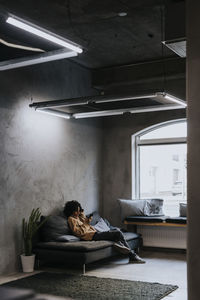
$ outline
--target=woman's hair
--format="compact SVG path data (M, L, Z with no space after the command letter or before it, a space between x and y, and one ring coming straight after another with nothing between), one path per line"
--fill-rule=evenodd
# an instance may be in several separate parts
M66 204L65 204L63 212L64 214L67 218L73 214L74 212L78 210L79 207L81 212L82 210L82 208L79 202L75 200L70 201L66 202Z

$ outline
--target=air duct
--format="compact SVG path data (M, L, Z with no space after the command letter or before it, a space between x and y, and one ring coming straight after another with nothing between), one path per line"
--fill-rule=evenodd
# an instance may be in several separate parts
M165 37L163 43L165 45L174 52L181 57L186 57L186 43L185 22L185 1L175 3L171 3L166 6L165 13Z

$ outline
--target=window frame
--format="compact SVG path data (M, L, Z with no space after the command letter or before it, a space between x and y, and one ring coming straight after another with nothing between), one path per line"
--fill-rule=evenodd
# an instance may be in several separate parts
M180 123L187 122L187 118L181 118L183 119L179 119L167 121L148 127L132 135L131 151L132 165L132 199L139 199L140 197L139 192L140 194L140 145L144 146L155 145L160 145L181 144L187 144L187 137L162 138L141 140L140 139L141 136L165 126Z

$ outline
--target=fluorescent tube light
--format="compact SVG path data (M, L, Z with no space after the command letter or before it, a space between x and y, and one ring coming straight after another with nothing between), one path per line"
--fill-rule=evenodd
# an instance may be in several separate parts
M32 107L36 107L34 108L38 109L52 108L59 107L64 107L84 105L88 104L88 101L83 99L83 97L75 100L72 99L68 100L56 100L52 101L38 102L32 103L28 106Z
M140 95L136 96L132 96L116 97L117 96L113 97L110 97L110 100L108 97L110 96L105 96L105 100L104 98L95 100L95 96L94 99L94 103L114 102L121 101L130 100L134 100L145 99L152 98L156 97L156 93L154 94Z
M55 110L51 109L36 109L37 112L48 114L55 116L60 117L67 119L70 119L71 117L71 115L70 114Z
M167 104L165 105L160 105L150 106L135 108L129 109L129 112L132 113L141 113L150 112L161 111L170 110L183 109L183 106L181 105L177 105Z
M58 116L64 117L68 116L68 118L73 118L78 119L83 118L100 117L109 116L122 115L128 113L134 114L135 113L142 113L158 111L172 110L179 109L183 109L187 106L186 102L169 94L162 92L158 92L154 94L141 95L135 96L119 96L121 97L113 96L107 97L98 97L97 95L95 100L95 96L87 97L83 97L75 99L62 100L33 103L28 106L33 107L42 112L49 111L52 115L52 112ZM146 106L134 107L115 109L94 111L89 111L69 114L48 108L53 107L59 107L79 105L85 105L89 104L93 102L96 103L107 102L128 100L139 99L148 99L148 98L152 99L160 103L161 105ZM167 102L166 99L170 101L171 103Z
M133 108L128 108L103 111L93 112L76 113L71 116L76 119L82 118L99 117L107 116L122 115L126 113L132 113L130 114L139 113L149 112L160 111L169 110L182 109L184 108L183 105L166 104L167 105L158 105L141 107Z
M14 17L7 17L9 18L5 21L8 23L26 31L36 35L50 41L54 43L62 46L66 48L74 51L78 53L82 53L83 51L80 47L75 45L71 42L61 38L37 26L26 21L20 20L20 19L13 16Z
M173 102L181 105L185 107L187 106L187 103L181 99L178 98L172 95L166 93L165 95L164 93L164 98Z
M132 96L92 96L75 98L63 100L48 101L42 102L38 102L32 103L29 105L30 107L43 108L64 107L82 105L87 105L92 103L96 103L100 104L102 103L113 102L129 100L135 100L152 98L156 98L157 94L153 94L144 95Z
M75 119L84 118L99 117L108 116L119 115L123 115L123 111L118 111L111 110L109 111L104 111L94 112L78 113L73 114L73 116Z
M46 52L44 53L26 57L24 58L18 58L0 62L0 71L2 71L17 68L43 63L51 61L59 60L61 59L73 57L77 56L77 53L74 51L70 51L66 49L63 48L58 50Z

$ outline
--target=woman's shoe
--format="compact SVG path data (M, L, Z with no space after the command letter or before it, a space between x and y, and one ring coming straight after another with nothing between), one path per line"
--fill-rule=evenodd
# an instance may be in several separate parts
M129 259L129 263L133 263L142 264L147 263L145 261L136 254L132 254L130 258Z
M116 249L117 250L121 253L124 254L129 254L131 251L129 248L124 245L122 244L124 243L119 242L117 243L116 243L113 245Z

